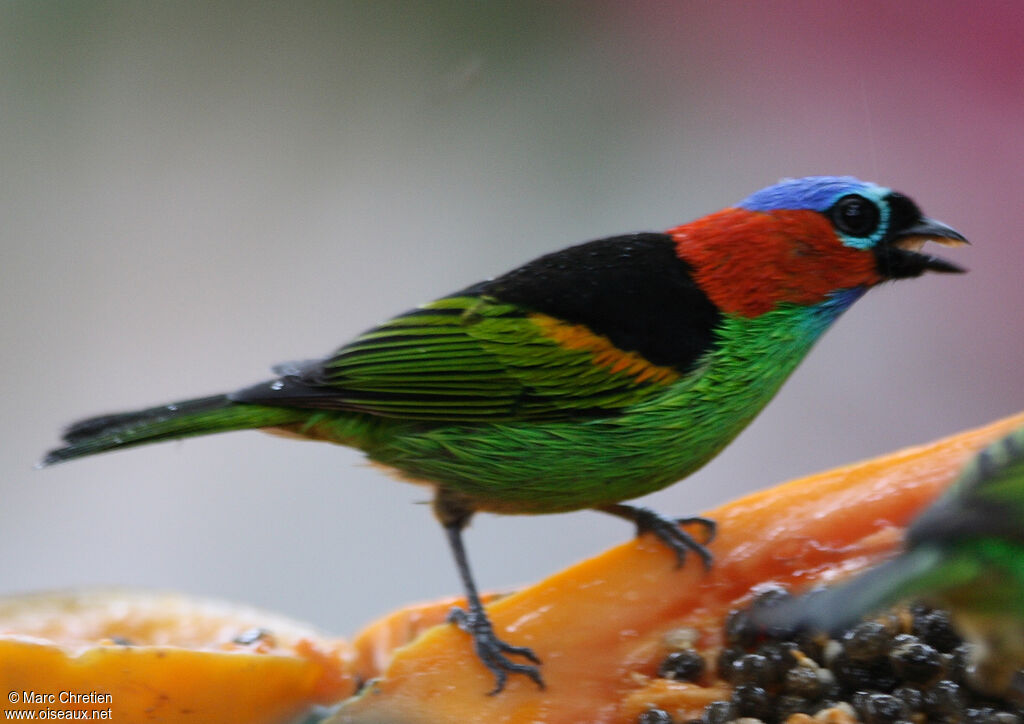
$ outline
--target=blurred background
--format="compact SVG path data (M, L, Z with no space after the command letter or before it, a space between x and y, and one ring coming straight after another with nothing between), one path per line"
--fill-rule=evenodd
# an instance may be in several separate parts
M948 434L1024 409L1021 210L1024 174L1024 6L1016 0L963 3L909 2L472 2L171 3L20 1L0 4L0 283L3 416L0 420L0 593L107 584L171 589L246 601L346 634L396 606L460 590L447 547L418 487L396 483L349 449L243 432L125 451L40 471L31 469L66 423L81 417L229 390L266 378L270 363L322 355L385 317L571 243L622 232L663 229L726 206L785 175L852 174L906 191L930 214L965 232L975 246L941 253L972 271L960 277L934 275L875 290L844 316L749 430L702 472L644 501L665 513L690 514L776 482ZM482 587L501 590L532 581L632 536L628 524L584 512L533 518L478 516L466 539Z

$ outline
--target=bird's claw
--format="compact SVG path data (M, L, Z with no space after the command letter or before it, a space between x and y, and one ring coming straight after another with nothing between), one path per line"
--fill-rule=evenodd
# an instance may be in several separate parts
M523 674L535 682L540 689L544 689L545 685L538 667L511 661L505 654L521 656L536 664L541 664L540 660L530 648L510 645L497 637L490 622L483 611L478 612L455 607L449 613L447 621L456 625L471 636L475 650L479 658L495 677L495 688L488 693L493 697L504 689L509 673Z
M713 558L706 546L715 538L716 524L713 520L698 516L672 519L664 517L649 509L636 507L636 522L638 534L651 533L675 553L678 567L682 567L685 562L685 556L688 551L692 552L700 558L705 569L711 570ZM688 524L696 524L703 527L705 533L703 542L699 542L694 536L679 526Z

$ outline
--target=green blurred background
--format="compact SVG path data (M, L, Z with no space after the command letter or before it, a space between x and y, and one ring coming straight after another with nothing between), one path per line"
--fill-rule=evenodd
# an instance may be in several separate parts
M395 606L458 591L456 575L422 489L394 482L349 450L243 432L103 456L39 472L31 469L64 424L79 417L232 389L265 378L269 363L320 355L389 315L570 243L620 232L663 229L728 205L785 175L854 174L906 191L929 213L961 229L976 246L943 254L972 270L964 277L930 277L873 292L839 323L755 424L706 470L648 500L661 511L687 515L768 484L956 431L1023 408L1021 195L1024 190L1024 8L1020 2L613 2L58 3L35 0L0 4L0 228L3 374L0 462L0 592L101 584L159 587L244 600L345 632ZM467 539L481 586L503 589L536 579L632 535L622 523L587 512L541 518L478 517Z

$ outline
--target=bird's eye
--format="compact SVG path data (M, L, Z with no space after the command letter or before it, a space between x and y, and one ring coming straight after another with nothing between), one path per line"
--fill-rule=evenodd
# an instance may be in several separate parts
M877 230L880 220L880 212L876 204L860 195L851 194L840 198L832 207L830 211L831 218L836 228L842 233L855 237L868 237Z

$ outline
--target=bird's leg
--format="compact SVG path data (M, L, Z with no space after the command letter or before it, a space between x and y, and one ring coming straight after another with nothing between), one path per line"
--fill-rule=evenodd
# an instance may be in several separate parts
M680 568L684 563L687 551L691 551L700 557L705 568L710 570L712 563L712 555L705 546L714 539L716 525L713 520L699 516L673 519L664 517L647 508L619 503L597 507L593 509L634 522L637 527L637 534L652 533L675 553ZM700 542L688 532L678 526L688 524L700 524L705 530L704 540Z
M488 695L495 695L504 689L509 672L522 674L530 678L543 690L544 684L538 667L511 661L505 654L522 656L535 664L541 664L540 660L530 648L510 645L498 638L480 600L470 569L461 534L472 514L472 510L468 509L439 492L434 501L434 509L445 530L467 598L467 608L452 608L447 621L453 623L471 636L477 656L495 677L495 687Z

